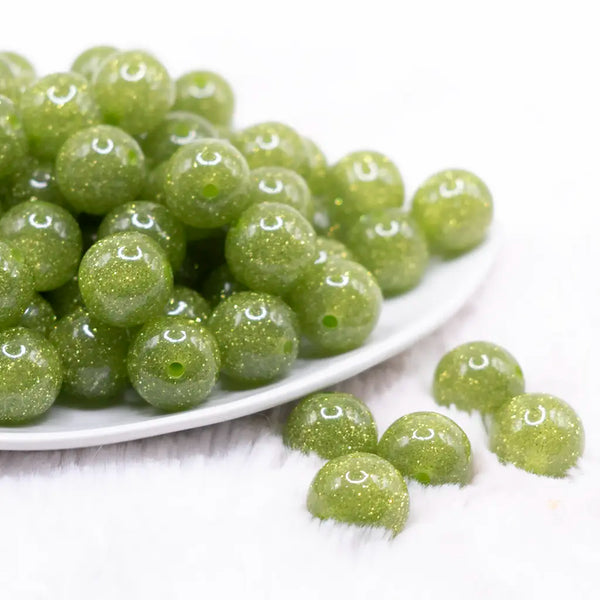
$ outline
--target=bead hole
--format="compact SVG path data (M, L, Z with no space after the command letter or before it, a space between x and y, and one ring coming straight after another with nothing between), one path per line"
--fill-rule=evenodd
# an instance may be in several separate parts
M202 191L202 195L207 199L212 199L216 197L219 193L219 190L217 186L213 184L208 184L206 185L205 185Z
M323 317L322 322L325 327L330 328L336 328L338 324L338 322L337 318L333 315L327 315Z
M179 362L172 362L167 368L169 376L173 378L179 378L185 373L185 368L183 364Z

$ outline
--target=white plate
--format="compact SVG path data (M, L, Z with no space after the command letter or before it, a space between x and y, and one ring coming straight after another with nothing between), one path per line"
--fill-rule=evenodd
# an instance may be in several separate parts
M279 405L353 376L391 357L409 346L441 325L461 307L483 281L495 257L498 245L498 231L494 229L485 243L472 252L451 261L433 263L420 286L409 293L385 302L379 323L365 345L360 348L342 355L322 359L298 360L292 372L284 379L268 386L246 391L225 391L217 388L200 408L173 414L160 413L136 397L121 405L95 410L80 410L56 404L42 420L28 426L8 428L0 426L0 450L40 450L73 448L100 445L154 436L207 425L240 417Z

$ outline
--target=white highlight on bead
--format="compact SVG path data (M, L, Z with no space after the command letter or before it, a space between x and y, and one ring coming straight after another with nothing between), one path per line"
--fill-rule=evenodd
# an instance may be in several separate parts
M29 224L38 229L46 229L51 226L53 221L51 216L46 215L43 221L39 221L37 213L33 213L29 215L28 220Z
M280 193L283 189L283 182L278 179L275 183L274 187L268 185L264 180L260 180L258 187L260 191L270 194L276 194Z
M28 181L32 188L39 189L46 189L48 186L51 177L49 173L44 173L43 180L43 181L37 180L39 179L32 178Z
M363 483L368 479L369 475L368 473L363 470L360 470L361 476L362 477L356 478L352 478L351 473L350 471L346 472L345 477L345 478L349 483L354 484L359 484Z
M167 312L168 315L172 316L176 316L182 314L185 309L187 305L185 302L180 300L178 302L176 307Z
M196 130L191 130L184 136L180 136L174 133L170 135L170 141L175 144L180 145L184 145L192 142L196 140L198 136Z
M377 164L373 162L365 163L358 161L353 163L353 169L356 176L359 180L364 182L368 182L376 180L379 174L379 170ZM365 167L368 167L368 171L365 171Z
M400 225L397 220L392 220L388 227L384 227L383 224L379 223L375 225L374 230L377 235L381 237L391 237L397 234L400 230Z
M83 325L82 328L83 331L86 336L92 339L95 339L96 336L95 335L87 323Z
M529 425L534 426L541 424L546 418L546 409L541 405L537 405L537 409L540 413L540 417L534 420L530 418L530 411L529 409L525 411L524 418L525 423Z
M174 343L179 343L186 340L187 339L187 335L185 331L180 331L180 333L179 337L176 336L172 334L172 330L168 330L163 333L163 338L168 341Z
M100 139L96 136L91 143L91 148L97 153L103 155L109 154L114 148L114 144L113 140L109 138L105 141L104 146L100 145Z
M15 352L11 352L9 348L9 344L7 343L2 346L2 353L6 356L10 358L14 358L15 359L20 358L25 355L26 351L26 347L20 343L19 350Z
M325 419L336 419L342 416L343 414L343 409L339 406L334 406L335 412L331 414L328 413L328 408L326 407L322 407L320 411L321 416Z
M259 147L264 150L270 150L274 149L278 147L280 143L280 139L279 135L275 133L270 136L270 141L266 141L264 137L260 135L256 137L256 142Z
M324 250L320 250L317 258L314 262L314 264L321 264L325 263L328 257L328 253Z
M56 86L52 86L47 90L46 95L50 101L57 105L63 105L70 101L74 98L77 93L77 89L74 84L70 84L68 91L65 95L58 95L57 92Z
M266 218L261 218L259 223L261 228L265 231L274 231L280 229L283 225L283 219L279 216L275 216L275 225L267 225Z
M344 274L339 277L339 280L334 279L332 276L326 276L325 283L331 286L336 287L345 287L349 282L349 275Z
M131 82L135 82L139 81L144 78L147 72L147 65L143 62L138 65L136 70L130 72L131 66L130 64L123 64L120 68L119 72L121 77L126 81Z
M264 319L268 313L267 309L262 305L258 314L252 312L251 308L246 308L244 311L245 316L252 321L258 321Z
M196 156L196 162L201 165L210 166L219 164L222 160L222 155L218 152L209 152L214 155L214 158L208 159L203 156L203 152L199 152Z
M435 431L431 428L425 428L428 432L426 435L419 435L418 433L419 429L415 429L413 432L412 437L414 439L425 441L432 440L435 435ZM421 430L424 428L419 428Z
M135 213L131 219L132 224L139 228L146 229L151 229L154 224L154 220L152 216L148 215L145 218L145 220L141 220L139 214Z
M125 247L119 247L117 253L118 257L124 260L130 261L134 261L138 260L143 257L143 252L139 246L136 246L136 254L127 254Z
M439 187L439 191L441 196L447 198L453 197L463 193L465 186L463 179L456 179L454 182L455 186L449 189L447 182L442 182Z
M475 357L471 357L468 362L469 367L474 370L480 370L484 369L490 365L490 359L486 354L482 354L478 363Z
M216 90L216 86L213 81L209 81L205 86L194 85L189 87L189 95L197 99L201 99L213 96Z

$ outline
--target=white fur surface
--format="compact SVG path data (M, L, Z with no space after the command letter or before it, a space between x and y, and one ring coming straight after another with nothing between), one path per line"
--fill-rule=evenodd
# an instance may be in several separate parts
M597 59L600 47L588 3L509 2L498 4L463 2L284 3L261 2L203 5L173 2L161 10L144 4L145 25L136 27L136 6L108 0L94 17L77 13L75 2L53 2L38 7L34 23L28 17L28 3L13 7L2 45L28 54L46 71L66 68L76 49L100 42L152 48L177 72L202 64L224 72L238 88L240 124L272 117L290 122L319 141L332 159L358 147L374 147L397 158L411 191L432 171L457 164L480 173L493 190L506 239L495 269L471 302L440 330L405 353L338 387L366 399L382 431L396 418L414 410L439 410L455 419L470 436L476 473L470 486L430 488L410 483L411 514L405 531L392 542L381 533L313 520L304 508L307 487L322 461L285 451L280 441L280 425L289 407L208 428L124 444L66 452L0 453L0 597L10 600L250 598L269 599L343 598L478 599L597 598L600 590L600 401L598 335L600 331L598 211L600 122ZM490 339L505 346L521 360L529 390L553 393L570 402L583 417L588 445L579 466L564 480L541 478L500 464L489 450L480 418L437 407L428 392L435 363L447 349L471 339ZM74 27L56 22L52 45L39 44L46 25L60 8L74 10ZM172 16L180 8L185 16L206 15L205 21Z

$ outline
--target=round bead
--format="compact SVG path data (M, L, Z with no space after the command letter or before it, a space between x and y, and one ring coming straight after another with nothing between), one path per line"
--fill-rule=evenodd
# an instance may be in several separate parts
M33 274L25 259L25 255L18 249L0 240L0 330L18 323L21 316L26 309L33 297L34 291L34 283Z
M0 237L21 251L32 270L36 291L52 290L63 285L76 273L82 251L82 238L79 226L71 214L62 207L46 202L39 201L19 204L8 210L0 219Z
M127 357L129 338L127 330L103 325L94 321L86 310L80 308L60 319L51 333L49 338L59 352L63 368L63 391L70 399L88 401L103 401L113 399L124 390L128 383L127 366Z
M416 286L421 280L427 267L429 255L426 238L412 218L400 208L389 208L364 214L351 226L345 235L344 239L358 261L366 267L375 277L385 295L395 295L406 291Z
M133 50L114 53L103 61L96 72L93 81L93 90L106 122L120 127L131 134L138 134L150 131L158 125L173 105L175 97L175 87L165 67L153 56L143 51Z
M206 398L215 385L219 370L220 362L217 344L211 333L200 325L188 319L179 317L163 317L147 322L133 340L129 352L127 364L130 380L137 392L148 402L158 408L170 411L182 410L197 406Z
M295 209L286 205L275 203L262 203L249 207L227 234L225 248L226 259L231 271L238 280L251 289L281 295L285 294L289 290L296 280L316 258L315 232L309 222Z
M282 376L289 371L297 356L299 344L297 321L291 309L279 298L268 294L251 292L240 292L222 301L217 307L209 320L209 326L217 340L221 355L223 373L236 382L249 385L263 384Z
M18 101L24 89L35 80L36 74L33 65L23 56L13 52L9 52L5 51L0 53L0 95L4 95L14 101Z
M24 128L28 138L30 152L43 159L54 159L63 143L76 131L94 125L100 121L100 114L88 84L83 76L73 73L58 73L45 76L30 86L23 94L19 104Z
M214 228L223 226L235 220L250 202L248 195L249 169L245 159L228 141L208 138L182 147L173 156L169 162L165 188L167 205L180 220L190 226L202 228Z
M176 96L175 109L187 111L200 115L215 125L230 126L234 109L234 94L228 82L222 77L216 73L208 71L195 71L182 75L176 82Z
M308 168L305 175L306 181L313 195L320 196L326 194L328 189L328 171L329 169L326 157L321 150L313 141L308 138L304 137L303 142L308 162Z
M540 475L555 477L563 477L569 469L575 465L583 452L585 443L583 426L580 419L572 407L559 398L546 394L521 394L500 407L494 414L490 431L490 447L502 462L510 463L521 469Z
M488 342L472 342L458 346L443 356L437 366L434 377L433 391L436 402L444 406L454 405L458 408L469 412L475 410L485 413L492 412L515 396L523 393L525 385L522 369L514 357L502 347Z
M66 284L47 293L46 296L49 300L57 317L60 318L72 312L78 308L84 306L79 287L79 280L77 274L66 283Z
M6 97L0 95L0 179L9 175L16 171L24 157L27 150L27 146L26 139L22 124L13 102Z
M330 392L312 394L300 401L294 408L288 418L283 431L284 445L307 454L313 452L325 459L329 459L355 452L376 452L378 436L374 418L367 406L360 400L351 394Z
M211 272L206 279L202 288L202 292L212 307L216 306L222 301L237 292L246 291L247 287L236 280L228 266L224 264L218 267Z
M346 260L355 260L353 255L343 243L335 239L318 236L316 239L317 257L314 262L314 264L323 264L332 258L340 258Z
M156 203L140 201L136 201L118 206L105 217L98 228L98 237L102 238L115 233L134 231L147 235L156 241L165 252L174 271L182 265L185 256L186 248L186 236L183 226L177 221L166 207Z
M173 287L172 269L164 252L156 242L148 236L135 232L126 232L111 235L96 242L84 255L79 270L79 284L82 297L92 317L106 324L121 327L130 327L141 324L153 317L161 314L172 293Z
M33 298L25 310L20 319L18 325L30 329L37 331L47 337L56 322L56 316L50 303L39 294L34 294Z
M165 315L176 317L184 317L199 323L206 321L211 313L211 308L207 301L196 291L188 287L178 285L174 287L172 295L164 310Z
M306 505L312 515L322 520L329 519L361 526L387 528L395 535L403 529L409 514L409 497L405 481L397 470L384 459L369 453L357 452L329 460L319 471L310 486Z
M416 412L404 416L393 423L382 436L376 452L391 463L403 476L429 485L456 484L464 485L468 483L471 477L471 447L468 438L464 432L455 422L441 414L433 412Z
M412 206L412 213L426 235L432 248L441 254L452 255L466 251L477 245L485 238L493 216L493 203L491 193L483 181L473 174L463 170L447 170L429 177L415 194Z
M299 279L289 295L291 305L299 317L302 331L320 353L333 354L345 352L360 346L373 330L378 320L381 309L382 299L381 291L372 275L363 267L357 263L337 258L331 258L325 264L314 265Z
M60 189L71 205L78 211L99 215L104 214L123 203L133 200L143 188L145 176L145 165L143 153L137 142L121 129L107 125L100 125L79 131L70 137L61 148L56 161L56 174Z
M46 412L54 402L61 388L62 377L60 359L53 345L37 332L21 327L16 327L0 332L0 422L12 424L30 420Z
M255 169L250 172L250 178L249 193L252 203L275 202L288 205L294 208L310 221L314 213L314 206L310 190L304 179L294 171L283 167L266 166Z
M111 46L95 46L87 49L77 56L71 67L71 71L81 75L91 82L102 63L110 56L119 51L117 49Z

